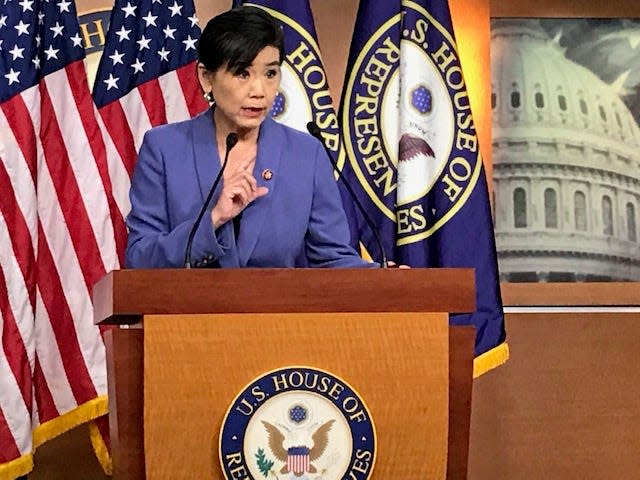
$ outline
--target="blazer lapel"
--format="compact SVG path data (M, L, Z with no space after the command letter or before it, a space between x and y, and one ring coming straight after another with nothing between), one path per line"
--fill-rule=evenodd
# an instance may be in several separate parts
M240 266L245 267L255 248L267 217L269 217L272 203L271 199L275 192L277 184L284 140L284 136L281 129L275 121L268 117L261 126L258 141L258 150L254 173L258 186L264 186L269 189L269 193L253 202L244 210L242 219L238 245Z
M213 111L210 109L194 118L192 131L193 139L193 147L196 175L199 189L201 193L201 200L198 209L200 208L206 197L213 182L221 167L218 150L215 141L215 127L212 119Z

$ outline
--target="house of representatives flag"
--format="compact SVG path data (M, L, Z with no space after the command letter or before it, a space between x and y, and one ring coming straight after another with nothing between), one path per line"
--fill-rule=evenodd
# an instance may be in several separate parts
M360 196L384 237L385 248L396 263L419 267L474 267L476 274L477 310L472 314L451 316L451 324L469 324L476 327L475 376L505 361L508 357L490 204L486 181L468 96L457 51L447 0L414 1L361 0L350 53L341 107L341 116L345 145L349 162L347 172L360 187ZM374 255L377 250L370 231L357 219L363 243ZM425 284L425 295L429 295L429 287Z
M196 75L196 47L200 32L193 2L189 0L156 0L145 2L116 0L111 14L109 27L93 90L93 97L100 114L99 118L105 137L109 168L113 184L114 194L121 216L117 224L118 254L123 259L126 238L124 220L130 209L128 195L131 177L144 133L151 128L166 123L185 120L194 116L208 107L202 96Z
M83 47L74 3L70 1L6 0L0 10L0 193L0 305L2 349L0 353L0 478L12 478L29 472L33 465L32 451L38 445L75 426L107 413L105 353L99 330L93 324L91 292L94 283L108 271L118 267L112 217L118 210L112 196L104 146L86 78Z
M321 130L325 142L338 168L343 168L345 158L338 118L335 111L318 43L313 15L308 0L252 0L248 1L234 0L233 7L248 5L263 8L279 22L283 29L285 57L282 67L281 85L271 111L272 118L286 125L307 133L307 124L311 121L315 122ZM352 216L356 215L353 204L341 181L337 181L345 210ZM357 245L356 231L352 227L352 244Z

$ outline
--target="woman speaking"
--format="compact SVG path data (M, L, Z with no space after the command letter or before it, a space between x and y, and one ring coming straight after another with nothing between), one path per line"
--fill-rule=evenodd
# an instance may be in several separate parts
M365 262L349 244L349 229L332 169L321 144L314 138L273 121L269 114L280 84L283 55L283 34L275 19L257 7L240 7L222 14L209 21L199 41L197 73L202 90L213 107L191 120L154 128L145 135L133 176L130 194L132 208L127 220L129 232L125 263L131 268L179 267L185 265L185 251L190 244L187 262L199 267L362 267L378 265ZM224 164L221 180L207 203L210 189ZM195 222L201 209L204 213L201 223Z

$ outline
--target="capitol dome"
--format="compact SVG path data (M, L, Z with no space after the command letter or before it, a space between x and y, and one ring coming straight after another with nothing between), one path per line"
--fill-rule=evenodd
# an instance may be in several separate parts
M617 86L607 84L588 69L568 59L558 38L552 38L536 20L511 19L493 21L491 40L493 147L493 180L495 200L495 228L501 280L514 282L563 281L640 281L640 127L620 97Z

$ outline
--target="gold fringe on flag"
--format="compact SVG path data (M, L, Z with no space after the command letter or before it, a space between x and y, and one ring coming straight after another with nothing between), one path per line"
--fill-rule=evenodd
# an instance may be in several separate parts
M509 358L509 347L505 340L505 342L480 355L474 359L473 372L473 379L477 378L487 372L507 362Z

